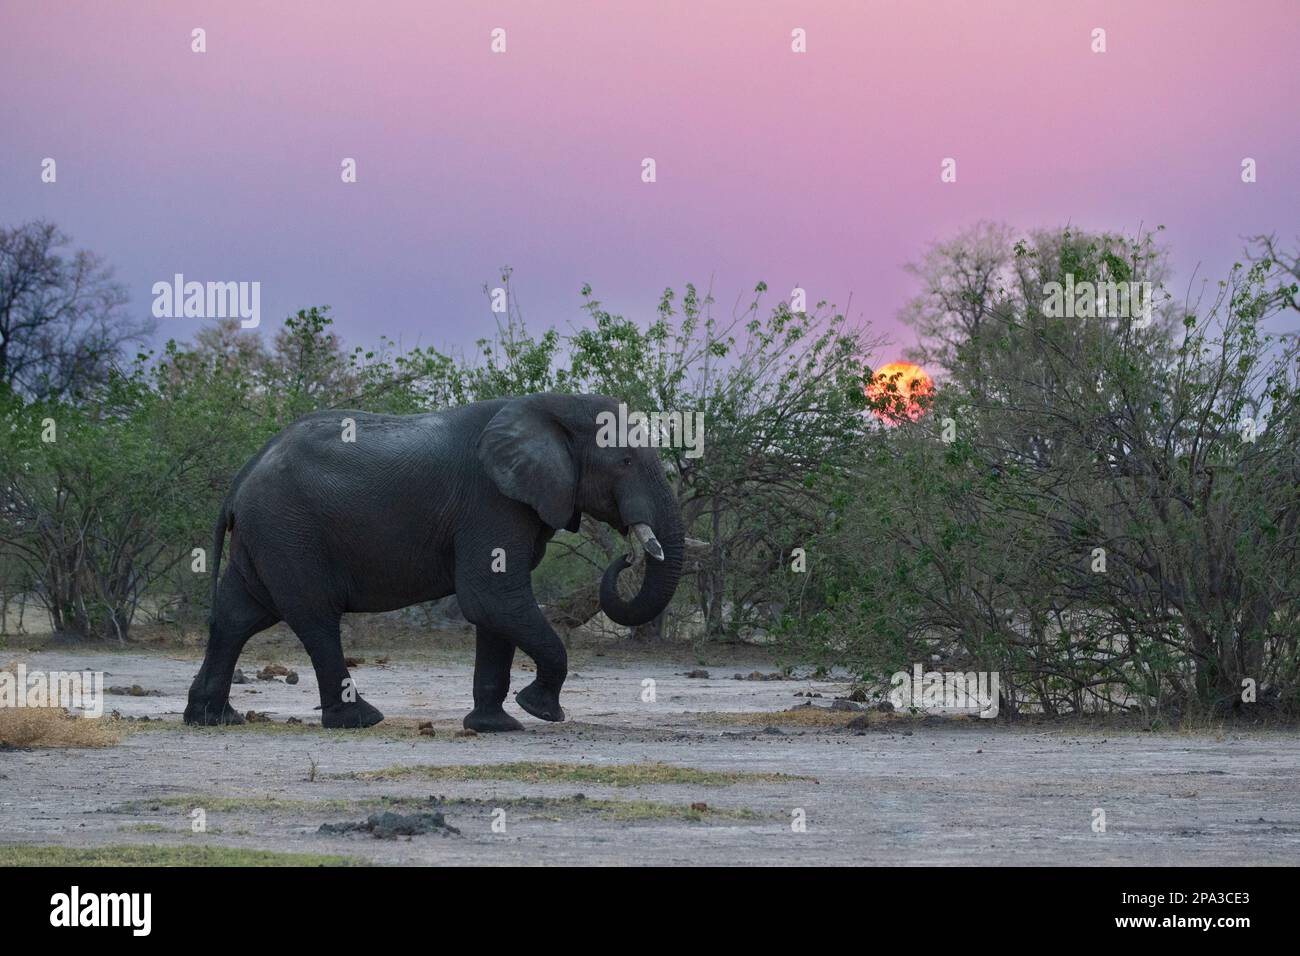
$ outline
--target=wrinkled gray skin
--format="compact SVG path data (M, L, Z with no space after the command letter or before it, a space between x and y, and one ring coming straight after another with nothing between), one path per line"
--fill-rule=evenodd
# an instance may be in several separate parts
M423 415L393 416L338 410L310 415L277 434L236 476L214 532L213 606L206 657L190 689L185 721L194 724L241 723L227 699L237 658L250 637L283 619L296 632L312 659L320 690L325 727L364 727L379 722L383 715L354 692L340 643L342 613L387 611L456 593L463 614L478 630L472 708L464 726L481 731L515 730L522 726L502 709L516 647L536 663L536 680L515 696L522 709L544 720L564 720L558 696L568 671L565 647L538 608L530 578L556 529L576 530L585 513L624 533L654 531L647 545L646 579L634 598L620 598L615 583L628 560L618 557L601 580L601 608L617 623L634 625L651 621L670 601L682 570L683 532L680 511L654 448L599 448L597 412L618 410L613 398L543 394L495 400ZM218 579L225 532L230 531L229 567ZM342 441L344 418L355 419L355 442ZM493 571L495 548L504 552L505 572Z

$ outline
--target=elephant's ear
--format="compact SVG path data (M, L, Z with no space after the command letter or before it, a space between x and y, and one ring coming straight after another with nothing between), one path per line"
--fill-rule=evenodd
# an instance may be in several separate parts
M577 468L567 431L538 402L520 398L504 406L490 421L480 436L477 447L478 459L503 495L531 506L550 527L560 530L571 524L576 508Z

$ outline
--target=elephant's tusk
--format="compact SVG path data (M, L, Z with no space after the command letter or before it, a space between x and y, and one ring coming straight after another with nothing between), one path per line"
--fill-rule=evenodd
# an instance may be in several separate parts
M653 529L648 525L643 523L633 524L630 530L640 544L646 554L658 561L664 561L664 551L654 534Z

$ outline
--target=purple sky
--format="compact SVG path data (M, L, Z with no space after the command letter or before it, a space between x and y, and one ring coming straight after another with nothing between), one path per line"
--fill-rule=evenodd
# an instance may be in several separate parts
M113 263L142 315L150 309L152 284L182 271L187 279L261 281L264 328L301 306L330 304L349 343L372 343L381 332L408 345L467 346L494 327L480 286L512 264L519 303L532 327L577 322L580 284L589 280L608 307L648 321L663 286L712 282L723 310L761 278L782 296L795 284L843 306L852 293L852 317L909 344L894 315L915 287L901 267L933 240L984 217L1026 228L1064 224L1121 230L1165 224L1182 288L1196 265L1217 279L1255 232L1300 235L1300 72L1295 67L1300 4L1293 0L1025 2L568 2L33 2L5 0L0 11L0 224L48 217ZM162 320L162 336L189 337L199 320ZM958 182L940 183L942 158L957 158ZM344 156L358 160L358 183L339 181ZM640 182L641 158L657 160L658 182ZM190 30L206 29L208 53L191 53ZM1242 158L1258 161L1258 183L1241 183ZM790 52L793 28L807 30L807 54ZM490 52L492 28L506 29L507 53ZM1092 28L1106 29L1107 53L1090 52ZM57 160L58 182L40 182L43 158Z

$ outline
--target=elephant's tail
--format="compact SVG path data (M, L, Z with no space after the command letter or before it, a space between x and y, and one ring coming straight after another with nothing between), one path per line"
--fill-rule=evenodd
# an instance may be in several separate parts
M215 613L221 559L226 532L232 528L234 520L233 508L235 495L247 476L263 457L268 449L278 440L279 435L269 440L236 474L222 503L218 519L214 528L212 550L212 582L211 607Z
M229 495L222 502L218 520L214 528L212 548L211 597L211 607L215 612L220 567L225 535L230 526L231 513L230 509L231 499Z

